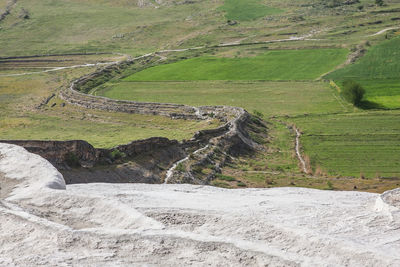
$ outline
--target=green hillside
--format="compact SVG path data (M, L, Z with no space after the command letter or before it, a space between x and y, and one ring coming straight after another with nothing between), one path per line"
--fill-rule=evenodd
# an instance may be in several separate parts
M397 37L391 40L385 41L377 45L370 48L366 54L354 64L338 70L326 76L326 78L342 81L350 79L357 81L366 89L366 100L374 102L386 108L400 108L400 37Z

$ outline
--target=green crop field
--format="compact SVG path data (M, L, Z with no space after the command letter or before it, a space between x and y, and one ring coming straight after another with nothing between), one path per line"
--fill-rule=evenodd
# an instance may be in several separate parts
M227 105L244 107L249 111L258 110L267 116L276 115L295 115L309 113L327 113L338 112L346 110L335 96L335 91L330 88L327 83L319 82L275 82L253 81L199 81L195 82L126 82L112 83L96 92L96 94L118 99L152 102L180 103L198 106L203 105Z
M366 90L365 98L380 105L385 108L400 108L400 36L370 48L364 57L363 57L357 62L342 69L340 69L326 76L326 78L342 81L351 79L361 83Z
M300 126L304 134L301 140L306 155L308 155L313 168L318 168L330 175L351 176L359 177L360 174L366 177L400 177L400 124L398 120L400 113L396 111L391 112L370 112L354 114L345 114L324 116L304 117L292 120Z
M345 60L347 53L347 49L316 49L314 50L292 50L270 51L262 55L253 57L235 58L209 57L209 56L190 59L169 64L161 65L143 70L124 79L126 81L174 81L197 80L312 80L331 70Z
M369 79L373 78L377 79L400 78L400 54L399 50L400 44L400 37L397 37L391 40L385 41L377 45L370 48L369 49L365 56L355 63L344 68L327 75L327 78L344 80L342 79L355 79L360 78Z
M363 79L357 80L366 90L365 99L374 103L376 103L383 108L390 109L400 109L400 77L397 79Z
M273 14L277 14L283 12L281 9L273 8L263 5L260 0L225 0L223 5L220 9L226 12L226 18L230 20L234 20L245 21L252 20Z

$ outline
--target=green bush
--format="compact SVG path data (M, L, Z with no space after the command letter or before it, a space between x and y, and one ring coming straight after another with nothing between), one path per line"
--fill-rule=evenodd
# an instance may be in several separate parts
M211 185L218 187L226 188L230 188L231 187L228 183L219 181L213 181L212 180Z
M238 181L237 186L241 187L245 187L248 186L244 183L240 181Z
M72 153L73 152L68 152L65 156L65 161L69 167L80 167L79 159L76 154Z
M233 177L220 174L217 173L216 176L218 179L228 181L234 181L237 180Z
M199 165L197 165L192 168L193 172L200 174L203 174L203 167Z
M330 190L334 190L334 187L331 181L328 181L327 184L327 188L325 189Z
M186 169L183 163L182 162L178 164L175 169L176 170L180 172L185 172L186 170Z
M258 117L261 118L263 118L264 117L263 113L257 110L253 110L253 114Z
M365 90L361 85L354 81L348 80L343 83L342 95L346 100L356 106L360 106L360 105L365 94Z
M111 158L114 160L120 159L125 157L126 155L126 154L122 152L117 149L116 149L112 151L111 154Z

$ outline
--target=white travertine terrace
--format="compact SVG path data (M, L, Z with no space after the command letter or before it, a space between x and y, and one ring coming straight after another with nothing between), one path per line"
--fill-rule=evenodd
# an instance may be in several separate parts
M388 191L382 195L358 192L326 191L300 188L246 189L230 190L206 186L166 184L157 185L143 184L85 184L65 185L60 173L45 160L15 145L0 144L0 171L5 177L2 182L10 181L19 183L8 196L0 195L0 266L64 265L107 266L155 265L164 266L188 265L273 266L400 266L400 224L398 202L399 190Z

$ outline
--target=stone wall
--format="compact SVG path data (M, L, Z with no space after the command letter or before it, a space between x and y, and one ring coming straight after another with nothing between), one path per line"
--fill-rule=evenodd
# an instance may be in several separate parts
M99 80L103 82L113 78L113 75L121 74L125 68L130 67L135 61L141 61L143 65L149 65L154 56L153 54L149 54L138 59L132 59L107 66L95 72L82 77L72 82L69 87L60 91L59 97L71 104L91 109L97 109L118 112L134 113L138 114L155 115L167 116L173 118L194 119L198 119L196 113L197 109L193 107L181 104L159 103L150 103L130 101L117 100L104 97L90 95L85 93L86 87L90 84L94 87L100 85L93 81Z

